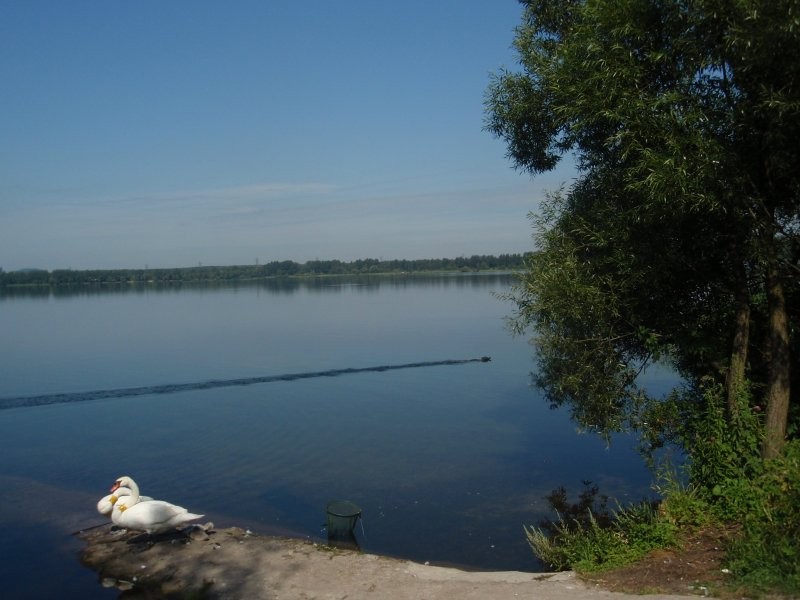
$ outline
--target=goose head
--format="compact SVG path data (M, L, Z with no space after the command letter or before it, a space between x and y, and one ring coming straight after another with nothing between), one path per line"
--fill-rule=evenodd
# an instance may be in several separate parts
M131 490L137 489L138 487L132 478L128 476L123 476L116 479L114 483L110 489L110 492L114 492L118 489L122 487L127 488Z

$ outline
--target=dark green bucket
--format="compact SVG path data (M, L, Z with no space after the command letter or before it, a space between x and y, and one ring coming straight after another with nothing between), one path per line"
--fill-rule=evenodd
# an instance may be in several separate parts
M354 530L358 520L361 516L362 512L360 507L353 503L347 500L336 500L328 503L326 508L327 514L327 530L329 538L338 539L354 538Z

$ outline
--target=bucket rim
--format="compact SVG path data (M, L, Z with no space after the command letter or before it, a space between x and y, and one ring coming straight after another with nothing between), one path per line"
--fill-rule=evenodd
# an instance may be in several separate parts
M328 503L326 509L327 513L339 517L353 517L358 516L362 513L362 509L357 505L351 501L347 500L335 500Z

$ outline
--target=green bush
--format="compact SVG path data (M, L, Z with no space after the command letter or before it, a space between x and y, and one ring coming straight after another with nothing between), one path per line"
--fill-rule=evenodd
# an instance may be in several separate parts
M734 414L726 414L721 387L709 387L704 391L703 404L685 420L682 436L683 445L689 455L688 470L692 491L690 496L666 492L664 505L667 510L682 513L693 510L693 502L707 503L710 521L742 525L741 532L726 550L726 565L738 583L753 591L782 591L794 594L800 593L800 440L789 441L781 458L762 460L760 453L762 423L757 407L751 408L752 398L745 388L737 399Z
M759 414L750 408L751 397L748 389L743 389L736 401L735 415L726 414L722 386L708 386L703 392L703 403L687 415L680 433L681 442L689 457L687 469L691 485L709 504L716 518L723 522L737 522L757 509L752 493L752 481L761 474L763 463L760 456L760 447L762 426Z
M524 527L527 540L533 551L548 567L557 570L573 569L583 572L600 571L628 564L642 557L652 550L676 544L677 527L672 523L660 518L655 504L647 500L610 512L605 509L607 498L601 497L599 516L592 510L598 488L589 486L589 482L584 482L585 489L575 504L564 503L570 516L566 518L557 510L557 520L541 522L539 527ZM551 505L564 498L564 488L559 488L548 496Z
M744 517L742 534L727 551L727 566L738 580L756 590L778 590L795 595L800 595L800 439L788 442L782 457L764 461L762 473L750 483L751 504L756 507Z
M721 386L709 386L704 392L702 405L692 414L688 415L681 433L683 446L689 455L688 470L693 498L667 491L664 507L684 513L696 501L707 503L711 520L721 523L742 524L741 532L726 550L726 565L740 585L755 592L780 590L793 594L800 594L800 440L789 441L781 457L769 460L761 459L760 449L763 427L760 414L746 388L736 400L735 414L726 414ZM682 508L682 502L690 505Z
M552 569L559 570L573 569L586 572L596 571L623 565L633 561L637 556L633 547L631 547L623 534L615 528L600 526L595 518L589 513L586 520L587 524L574 525L562 520L555 525L555 535L548 536L540 529L534 527L526 528L525 532L529 543L535 554Z

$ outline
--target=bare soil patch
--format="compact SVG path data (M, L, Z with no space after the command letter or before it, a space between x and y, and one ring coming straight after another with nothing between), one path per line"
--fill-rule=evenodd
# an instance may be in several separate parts
M675 549L654 551L640 561L632 565L597 574L589 574L582 576L585 580L599 585L611 591L640 594L681 594L727 596L731 593L729 586L730 575L724 571L724 547L736 532L732 530L709 529L696 531L685 539L682 547Z

